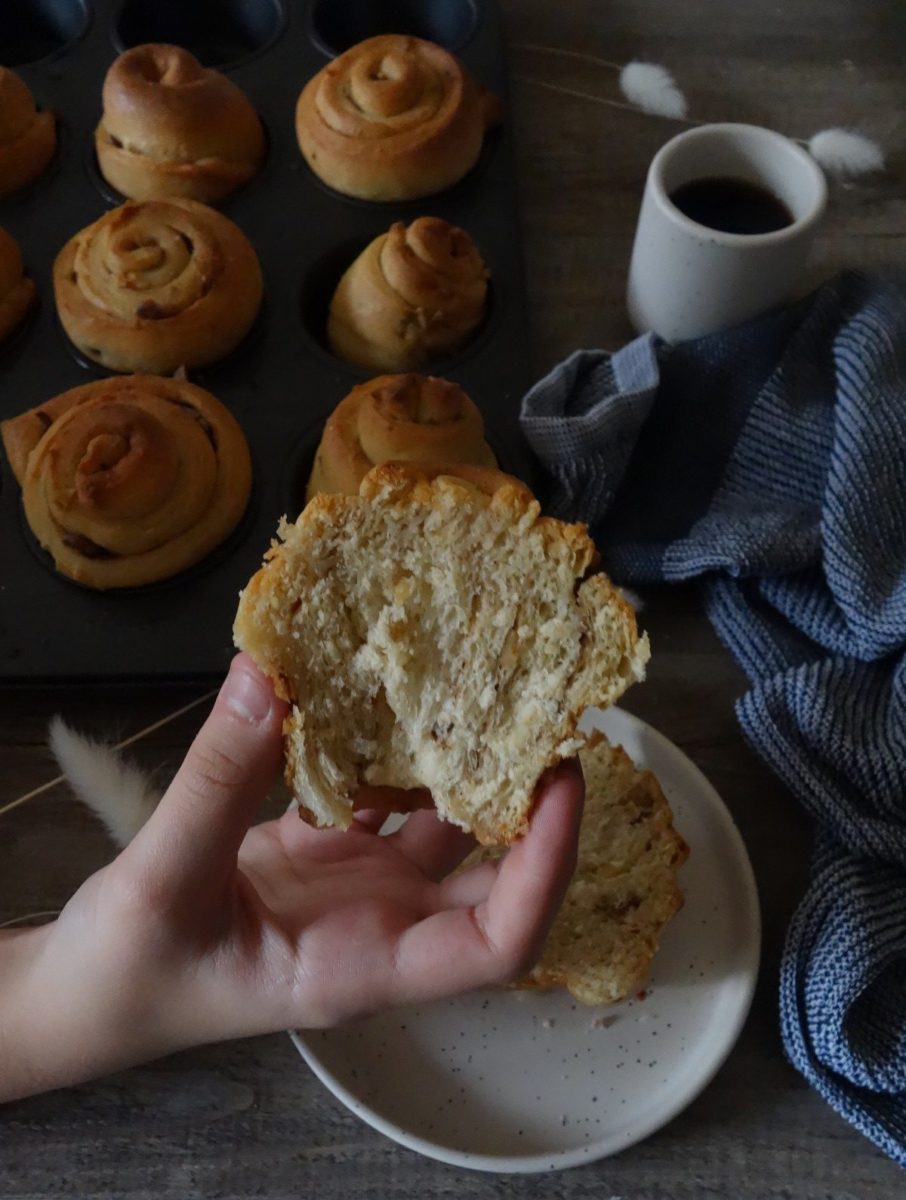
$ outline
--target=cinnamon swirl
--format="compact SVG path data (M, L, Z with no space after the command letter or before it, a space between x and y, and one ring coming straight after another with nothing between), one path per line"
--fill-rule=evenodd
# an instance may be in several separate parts
M181 365L198 367L223 357L241 341L254 322L262 298L262 276L253 246L237 226L217 211L189 199L170 199L126 204L109 212L74 236L63 248L54 263L54 288L61 324L76 347L90 359L112 370L169 373Z
M483 421L477 406L455 383L439 378L410 374L381 376L355 387L328 418L316 456L305 499L322 492L356 495L361 481L371 468L389 461L444 465L496 466L496 460L484 437Z
M265 140L261 121L243 92L221 72L204 68L188 50L165 44L147 44L131 48L119 56L109 68L103 87L103 116L94 136L98 161L103 177L125 196L138 200L178 196L214 204L248 181L258 172L265 156Z
M328 185L345 194L369 200L401 200L421 197L444 190L463 177L478 160L486 130L501 120L501 102L476 81L456 57L433 42L400 35L384 35L358 43L322 69L304 88L297 103L296 128L300 148L311 169Z
M132 587L169 577L200 560L225 539L246 509L251 483L250 457L244 435L232 415L213 395L183 380L138 375L93 382L66 392L36 408L0 425L0 434L14 474L21 485L25 515L32 530L63 575L95 589Z
M407 226L400 221L368 245L342 277L331 302L328 323L328 340L334 353L369 370L400 371L416 369L461 347L480 325L486 310L488 270L469 234L439 218L421 217Z

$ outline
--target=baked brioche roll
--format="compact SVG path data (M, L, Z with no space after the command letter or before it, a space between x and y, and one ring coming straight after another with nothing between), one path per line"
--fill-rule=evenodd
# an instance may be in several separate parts
M38 112L29 88L19 75L0 65L0 198L28 185L44 171L56 149L56 124L52 112Z
M296 128L300 149L310 167L326 184L345 194L368 200L404 200L426 196L443 190L462 178L478 160L486 130L501 121L501 102L477 82L455 56L432 42L400 35L381 35L357 44L323 68L303 89L296 108Z
M0 227L0 342L2 342L22 320L34 301L36 292L33 281L25 276L22 258L18 244L10 234Z
M539 777L546 768L575 753L586 742L576 725L586 705L608 705L644 673L649 643L637 630L633 612L603 573L587 576L596 553L584 527L541 517L538 503L523 484L493 469L389 464L370 471L356 496L318 495L292 525L283 522L266 562L242 593L234 628L235 643L252 656L291 705L285 724L286 776L306 819L317 826L350 826L355 792L363 784L429 790L438 813L487 844L507 844L526 830Z
M103 87L103 115L94 135L99 168L109 183L125 196L138 200L184 197L213 205L247 182L259 171L265 156L265 136L260 119L243 92L221 72L204 68L189 51L170 44L145 44L127 50L110 65Z
M514 986L521 988L566 987L578 1001L590 1005L613 1004L636 993L645 986L662 931L684 902L676 874L688 856L689 848L673 826L673 814L654 774L639 770L621 747L612 746L600 734L578 753L585 777L586 795L580 834L576 871L536 967ZM500 850L479 849L462 866L463 871L488 858L499 858Z
M489 271L469 234L439 218L421 217L407 226L400 221L368 245L343 275L332 298L328 317L328 339L332 350L340 357L371 370L400 371L417 369L433 359L453 353L466 343L482 322L486 309Z
M232 531L246 509L251 485L251 463L245 437L232 415L212 394L186 381L139 375L93 382L66 392L0 426L0 434L14 474L21 485L25 515L32 530L61 573L82 584L99 589L132 587L169 577L202 559Z
M316 455L305 499L309 499L318 492L356 494L363 478L373 467L390 461L438 464L468 464L491 467L497 463L484 437L483 419L477 407L459 386L444 379L414 374L383 375L355 387L328 418Z
M126 204L112 210L74 236L59 253L54 264L54 288L60 320L69 338L85 356L114 371L168 373L181 366L200 366L218 360L235 348L252 326L260 306L263 286L259 262L250 241L232 221L213 209L192 200L170 199Z

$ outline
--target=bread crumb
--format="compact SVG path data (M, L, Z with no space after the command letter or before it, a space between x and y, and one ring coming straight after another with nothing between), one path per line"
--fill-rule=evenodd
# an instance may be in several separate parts
M609 1028L617 1022L617 1015L597 1016L590 1021L588 1026L589 1030L595 1030L605 1028Z

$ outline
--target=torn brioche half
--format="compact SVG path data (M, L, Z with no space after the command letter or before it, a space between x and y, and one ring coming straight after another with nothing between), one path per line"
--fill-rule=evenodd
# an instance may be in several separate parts
M610 1005L634 994L645 986L662 931L684 902L676 874L689 855L688 846L673 826L673 814L655 776L648 770L639 770L621 747L612 745L600 735L579 753L586 781L586 800L580 832L577 869L549 934L540 960L528 976L516 983L517 988L566 987L578 1001L590 1005ZM461 869L466 869L487 858L498 856L502 851L481 847L468 858Z
M281 523L279 538L241 596L234 628L235 641L273 678L278 692L292 704L284 725L287 779L305 817L314 825L349 827L355 791L363 784L428 789L439 813L486 844L507 844L526 830L537 782L544 769L575 753L586 741L576 724L587 705L607 706L644 673L649 643L637 631L634 613L603 573L589 574L597 555L585 528L541 516L538 503L522 483L493 469L390 464L374 468L362 481L358 495L316 495L294 524Z

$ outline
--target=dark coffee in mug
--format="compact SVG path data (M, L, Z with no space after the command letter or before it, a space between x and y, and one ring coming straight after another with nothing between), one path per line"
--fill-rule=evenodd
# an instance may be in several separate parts
M729 177L708 177L694 180L681 185L670 193L670 200L685 216L703 226L721 232L749 235L769 233L786 228L794 223L794 217L785 204L769 189L745 180Z

